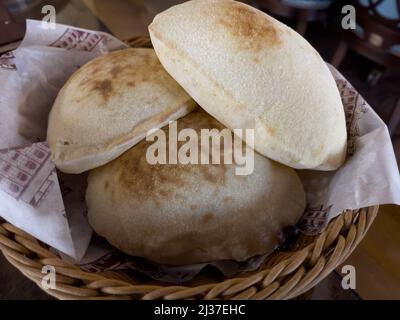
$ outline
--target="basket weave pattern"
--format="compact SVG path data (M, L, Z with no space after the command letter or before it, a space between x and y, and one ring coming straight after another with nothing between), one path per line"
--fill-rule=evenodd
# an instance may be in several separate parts
M51 251L49 247L25 232L7 222L0 223L0 249L8 261L27 277L40 286L44 275L42 271L43 266L50 265L54 266L56 270L56 288L45 291L58 299L163 299L167 300L188 299L291 299L309 290L322 280L348 257L363 238L377 215L378 205L357 210L347 210L331 221L323 232L316 236L301 236L289 251L278 251L269 256L258 270L254 272L243 273L219 282L200 275L190 282L180 286L167 284L155 281L143 283L133 277L129 277L123 272L116 271L93 273L87 272L74 265L63 260ZM126 42L132 47L152 47L149 37L139 37Z
M355 210L348 210L332 220L324 231L317 236L300 238L296 245L300 248L293 251L278 252L267 258L263 265L258 271L244 274L217 283L201 279L199 283L187 284L183 286L176 286L160 283L142 284L117 272L91 273L83 271L78 267L62 260L36 239L18 228L6 222L0 224L0 248L7 260L27 277L32 280L40 286L44 275L41 271L44 265L53 265L56 270L56 289L46 290L49 294L61 299L164 299L168 300L177 299L288 299L293 298L311 289L347 258L363 238L376 216L378 210L378 206Z

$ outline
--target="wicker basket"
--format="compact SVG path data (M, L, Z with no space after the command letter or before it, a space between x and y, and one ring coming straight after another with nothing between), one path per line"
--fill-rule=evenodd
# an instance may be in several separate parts
M53 265L56 270L56 289L50 289L45 292L59 299L204 299L287 299L294 298L310 290L346 259L353 251L365 235L376 216L378 211L378 205L357 210L347 210L331 221L323 232L316 236L300 236L290 249L277 251L268 257L257 271L245 273L219 281L202 272L190 282L180 286L173 285L155 281L143 281L122 271L92 273L81 270L79 267L64 261L51 251L49 247L25 232L6 222L0 223L0 248L7 260L27 277L40 286L43 277L42 268L46 265ZM152 47L148 37L141 37L128 41L129 45L133 47Z

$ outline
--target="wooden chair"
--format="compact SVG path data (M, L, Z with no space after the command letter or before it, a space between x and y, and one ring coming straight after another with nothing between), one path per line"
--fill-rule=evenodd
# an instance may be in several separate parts
M25 33L25 21L27 18L34 19L40 19L44 16L41 12L43 6L47 4L55 6L57 12L63 9L70 0L35 0L27 6L24 10L11 14L5 4L0 0L0 53L15 49L18 46L19 42L23 37Z
M57 12L61 10L68 4L69 0L33 0L25 9L14 14L13 15L16 21L25 21L27 18L32 19L40 19L44 16L41 12L43 6L46 5L51 5L55 7Z
M400 49L397 56L392 50L395 46L400 45L400 19L396 20L389 20L380 15L376 10L376 5L385 0L379 0L374 3L369 0L370 6L366 7L362 6L356 1L352 1L352 5L356 8L356 22L358 26L356 30L344 30L342 33L342 39L333 57L331 62L335 67L339 67L349 47L353 49L362 55L374 61L387 67L400 67ZM399 6L400 9L400 0L398 0Z
M400 19L388 19L382 16L377 10L378 5L386 0L378 0L376 1L368 0L368 6L361 6L358 1L353 0L349 3L354 6L356 10L356 22L357 26L356 30L343 30L341 33L341 40L331 60L331 64L338 68L343 60L349 48L377 63L393 71L400 70ZM400 121L400 96L395 104L392 114L388 123L389 132L393 135ZM400 18L400 0L397 0L397 8Z
M7 48L13 49L13 45L9 45L19 40L24 36L25 30L25 26L22 22L17 22L14 18L10 13L5 5L0 0L0 47L4 47L7 46ZM8 51L5 48L4 51ZM1 50L0 53L1 55Z

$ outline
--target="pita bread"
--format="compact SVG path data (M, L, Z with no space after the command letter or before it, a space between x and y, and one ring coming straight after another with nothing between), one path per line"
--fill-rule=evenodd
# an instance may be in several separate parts
M344 162L346 149L346 132L345 117L340 95L333 78L326 64L307 41L290 28L264 13L243 3L229 0L193 0L173 7L157 15L149 27L152 43L163 66L199 104L204 109L230 129L243 128L253 128L255 132L255 149L263 155L294 168L303 169L334 170Z
M147 131L153 128L160 128L169 122L185 115L194 109L195 103L175 81L162 67L153 49L126 49L107 54L94 59L75 72L58 94L49 117L47 139L51 148L53 161L60 170L69 173L79 173L102 165L114 159L144 138Z
M296 224L305 209L305 193L296 172L292 169L254 153L254 170L252 174L244 176L235 175L236 164L162 164L150 165L146 159L146 150L153 143L143 140L117 159L89 173L86 197L89 222L96 232L107 239L114 246L131 255L145 257L157 262L172 265L187 264L227 259L242 260L254 255L270 252L279 244L279 233L283 227ZM199 109L178 120L178 129L191 128L199 132L201 128L222 130L223 126L203 111ZM164 127L164 131L168 138L168 127Z

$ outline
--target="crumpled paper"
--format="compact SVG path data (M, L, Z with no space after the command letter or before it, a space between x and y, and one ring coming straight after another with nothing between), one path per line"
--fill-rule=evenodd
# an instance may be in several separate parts
M46 142L47 119L49 111L58 92L70 75L82 65L95 57L110 51L126 47L124 43L107 34L80 29L57 24L55 29L44 29L41 21L28 20L25 38L16 50L0 56L0 209L0 216L44 242L74 258L80 260L84 255L90 240L92 232L85 216L86 210L83 196L86 180L83 176L57 175L55 168L50 159L50 151Z
M311 235L321 232L329 221L346 209L356 209L375 205L392 204L400 204L400 181L399 172L389 133L385 124L363 98L341 74L333 67L329 65L330 70L334 77L341 96L345 112L348 141L347 160L338 170L327 172L322 171L298 170L299 174L306 192L308 207L299 225L300 229L305 233Z
M58 173L50 159L50 151L45 141L48 113L59 90L73 72L83 64L101 54L127 46L108 34L58 24L55 29L44 29L39 21L28 20L26 35L19 48L0 57L0 216L58 250L64 259L73 261L88 271L98 271L128 269L138 270L157 280L180 283L190 280L207 265L212 265L229 277L237 272L255 270L267 255L254 257L245 262L223 261L176 267L159 265L141 258L127 256L113 248L103 240L95 237L89 247L92 231L87 222L84 196L86 185L86 175L70 175ZM337 171L329 172L297 170L307 193L307 210L296 228L306 234L316 234L322 231L330 220L346 209L355 209L374 205L391 203L400 204L400 177L390 137L386 126L373 110L341 74L330 66L342 98L346 116L348 135L348 156L345 164Z

